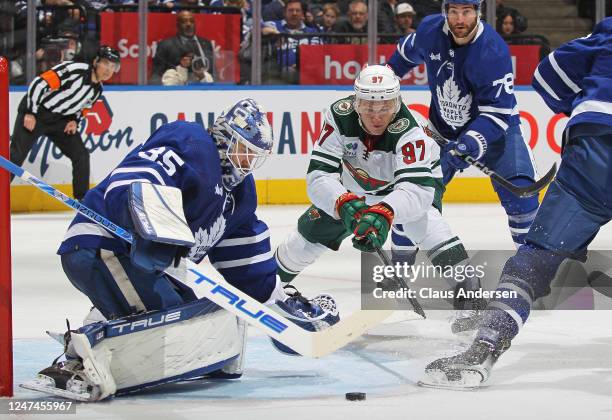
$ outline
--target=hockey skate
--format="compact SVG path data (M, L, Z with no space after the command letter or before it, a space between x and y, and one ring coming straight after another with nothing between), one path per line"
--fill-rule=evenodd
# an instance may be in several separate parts
M487 303L486 299L478 298L473 298L457 297L457 294L463 284L458 284L455 290L455 297L453 301L453 308L455 311L450 321L452 333L462 336L466 336L473 340L473 335L478 328L479 323L482 321Z
M88 402L101 400L113 395L116 390L116 385L109 370L110 354L105 353L106 357L93 358L91 352L91 346L86 336L71 329L68 323L68 331L63 334L46 331L48 335L63 345L66 359L58 362L59 357L54 360L50 366L40 371L33 380L23 383L19 387L73 400Z
M492 368L502 353L510 347L509 343L496 345L482 339L476 341L463 353L450 357L438 359L428 365L425 369L425 375L417 384L424 387L459 390L474 390L486 385L491 375Z
M19 385L23 388L42 392L47 394L84 402L101 400L102 394L101 388L90 380L87 372L81 361L74 359L55 363L55 364L40 371L34 379Z
M291 285L286 285L283 290L289 297L283 301L278 300L269 306L274 310L297 325L309 331L319 331L329 327L337 323L340 319L336 303L332 296L325 294L320 294L311 299L306 298ZM272 339L272 343L279 351L288 355L299 355L298 353L276 340Z

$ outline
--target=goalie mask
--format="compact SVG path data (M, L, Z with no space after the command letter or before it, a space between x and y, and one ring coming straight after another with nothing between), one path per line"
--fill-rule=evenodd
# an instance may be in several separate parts
M230 108L222 112L220 116L215 120L211 131L220 153L225 188L232 188L243 180L245 176L261 166L272 151L273 141L272 129L261 106L251 98L241 100Z
M383 65L371 65L365 67L359 74L356 79L354 85L355 98L354 99L354 108L358 115L361 126L369 133L375 135L381 135L400 109L401 105L400 80L389 66Z

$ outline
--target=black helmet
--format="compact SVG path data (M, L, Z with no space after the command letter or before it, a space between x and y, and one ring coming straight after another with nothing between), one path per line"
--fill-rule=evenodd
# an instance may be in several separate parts
M106 59L112 63L116 64L114 72L118 74L120 67L120 56L119 51L106 45L102 45L98 50L96 56L94 60L94 65L101 59Z
M119 51L115 49L105 45L103 45L98 49L95 60L106 59L114 63L120 64L120 56Z

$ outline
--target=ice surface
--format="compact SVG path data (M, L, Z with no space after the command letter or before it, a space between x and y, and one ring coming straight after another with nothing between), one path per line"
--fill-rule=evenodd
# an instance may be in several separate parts
M464 346L450 332L445 313L431 313L428 320L380 326L351 345L323 359L315 360L281 355L272 348L266 337L251 329L245 375L238 381L196 382L170 385L103 403L78 405L76 419L238 419L386 419L420 420L437 419L612 419L612 311L557 311L535 313L517 339L495 368L491 387L472 392L460 392L426 389L415 386L425 365L434 358L455 352ZM15 384L27 380L61 353L60 346L44 335L45 330L64 331L66 318L78 326L90 307L88 300L73 288L63 274L56 251L72 216L69 212L54 214L16 215L12 216L13 256L13 303ZM359 254L346 242L337 253L329 252L299 277L295 284L306 296L324 291L336 296L342 312L349 313L359 306ZM504 212L499 205L447 205L444 214L469 249L512 249ZM295 226L297 218L306 206L266 206L259 210L259 216L271 226L274 245ZM608 227L601 231L592 249L612 249L612 230ZM344 400L344 393L352 391L367 392L367 401L351 402ZM48 398L34 392L15 388L17 398ZM203 263L203 269L214 276L214 268Z

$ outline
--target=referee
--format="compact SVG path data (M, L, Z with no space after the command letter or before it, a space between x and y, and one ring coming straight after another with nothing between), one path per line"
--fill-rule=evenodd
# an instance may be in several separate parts
M81 201L89 187L90 163L89 153L77 131L78 122L101 95L103 88L102 83L111 78L113 74L119 71L120 59L118 51L107 46L101 46L91 64L67 61L56 65L33 80L19 106L10 145L10 161L21 167L37 138L42 135L48 136L52 142L60 148L61 152L71 160L73 169L73 197Z

